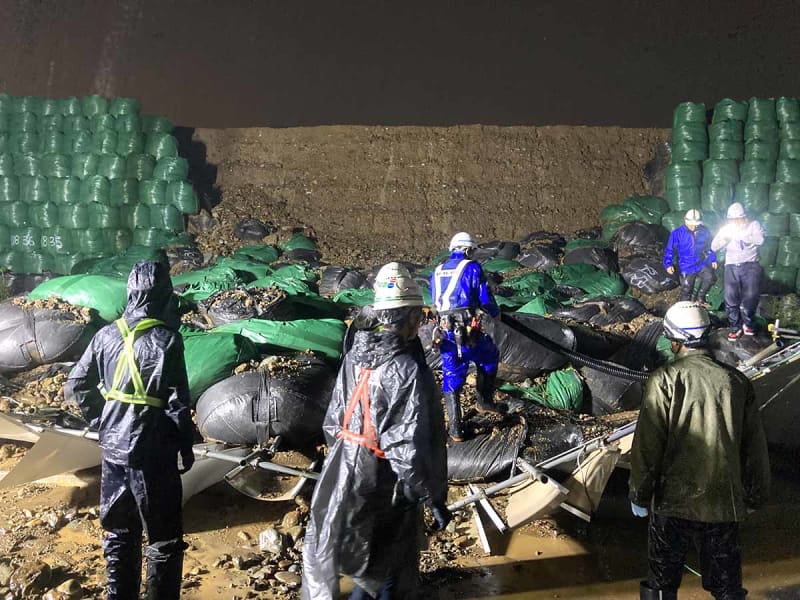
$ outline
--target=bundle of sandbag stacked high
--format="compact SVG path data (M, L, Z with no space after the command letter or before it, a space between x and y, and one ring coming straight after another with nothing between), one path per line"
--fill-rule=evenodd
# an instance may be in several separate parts
M664 175L665 197L670 210L662 219L663 226L670 230L681 224L687 210L700 208L702 172L702 162L708 157L708 134L706 126L706 109L703 103L684 102L677 106L673 115L672 140L672 157Z
M107 99L99 96L59 99L32 97L16 97L0 94L0 268L21 273L70 273L73 266L86 259L117 255L133 245L157 247L171 244L184 230L184 214L197 213L197 196L187 179L188 163L179 156L171 122L164 117L141 115L139 101L126 98Z

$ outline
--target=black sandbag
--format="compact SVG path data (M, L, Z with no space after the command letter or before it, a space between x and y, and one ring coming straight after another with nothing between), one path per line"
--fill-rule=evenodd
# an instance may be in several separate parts
M610 248L594 247L578 247L566 253L563 260L563 264L573 264L580 263L589 264L601 269L609 271L618 271L618 265L616 255Z
M645 369L652 370L663 364L664 360L657 348L658 341L663 332L663 321L657 320L647 324L639 329L625 350L623 364L630 369L639 370Z
M480 262L484 262L494 258L514 259L520 254L520 243L509 241L495 241L497 240L479 244L473 255L473 259Z
M557 233L542 231L536 231L527 235L520 241L520 245L526 249L531 246L546 247L556 250L563 249L566 244L565 238L561 235Z
M629 344L630 340L628 337L621 335L600 330L586 325L578 324L570 324L570 328L576 340L575 350L582 354L593 358L604 359L608 359L621 349Z
M560 263L561 253L559 250L549 246L529 246L517 260L522 266L533 269L544 271L557 267Z
M585 439L580 428L575 424L567 420L560 421L555 419L543 423L540 418L534 427L529 428L529 433L523 453L523 458L531 464L535 464L554 457L583 443Z
M499 320L493 319L484 319L484 326L487 332L493 339L500 352L498 377L504 380L513 382L536 376L545 371L555 370L566 364L567 360L561 353L550 350ZM514 313L506 314L503 318L516 322L560 346L569 350L574 349L575 339L571 330L555 320L531 314Z
M451 444L447 451L448 480L462 482L475 482L510 475L510 470L519 454L521 446L526 437L526 427L522 422L512 426L477 435L459 443Z
M361 289L365 284L366 278L360 271L348 267L336 266L330 265L322 273L318 287L320 296L330 296L346 289Z
M639 222L631 222L624 225L617 230L612 238L611 243L613 249L619 252L621 248L634 247L661 246L665 243L668 237L668 233L663 226L656 224L651 224Z
M321 259L322 255L320 251L315 249L298 248L285 252L282 256L282 258L290 261L306 263L312 265L317 265Z
M174 275L183 273L198 269L202 267L204 262L204 257L202 252L196 247L172 247L166 249L166 254L170 267L170 274Z
M281 435L289 446L295 448L303 447L322 438L322 425L335 377L335 372L322 361L303 357L297 360L294 366L269 370L248 372L228 378L212 386L201 395L196 406L198 428L204 438L235 444L251 445L266 437Z
M234 230L234 234L237 239L244 241L259 241L269 234L274 228L259 220L250 218L243 218L236 226Z
M597 297L585 302L581 302L554 310L551 314L555 317L572 319L580 323L587 323L593 326L598 327L619 323L627 323L646 312L645 307L635 298L621 296L619 297Z
M207 298L198 302L200 309L206 314L213 325L218 326L235 321L256 318L267 320L280 321L290 320L294 318L294 313L287 293L279 288L270 288L246 289L236 288L234 289L217 291Z
M726 338L730 329L722 328L713 331L709 336L708 349L715 359L730 366L735 367L739 365L739 363L747 360L762 350L770 344L772 340L769 336L761 332L754 336L744 336L735 341L731 341Z
M601 238L602 234L602 227L591 227L585 229L577 230L572 234L571 239L584 239L597 240Z
M54 362L76 360L85 350L96 330L94 322L87 322L71 312L45 308L35 308L29 305L20 305L11 300L0 303L0 372L7 373L27 370L37 366Z
M678 286L677 279L668 274L664 268L662 260L658 257L637 257L628 262L621 274L626 283L631 287L640 291L646 294L653 294L669 290Z
M597 416L616 413L627 410L634 410L640 407L643 389L642 384L603 373L589 367L581 367L579 370L590 392L591 414Z

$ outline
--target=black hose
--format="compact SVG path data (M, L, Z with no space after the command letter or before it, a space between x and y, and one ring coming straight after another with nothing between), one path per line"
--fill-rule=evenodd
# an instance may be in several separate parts
M525 325L502 312L501 317L502 322L519 333L531 339L551 351L560 353L568 358L573 363L580 366L586 366L604 374L634 382L646 382L649 377L649 373L637 371L610 362L592 358L577 352L563 348Z

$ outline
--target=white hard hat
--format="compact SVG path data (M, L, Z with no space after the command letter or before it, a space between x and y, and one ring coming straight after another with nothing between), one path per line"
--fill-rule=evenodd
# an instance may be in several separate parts
M684 220L687 224L694 225L698 225L702 224L702 219L701 212L696 209L689 209L685 215Z
M459 232L452 237L449 244L449 251L453 251L457 249L464 248L474 249L478 246L472 235L466 232Z
M691 301L679 301L669 308L664 318L664 334L668 339L682 343L689 347L701 345L710 330L710 319L707 310L701 306Z
M743 206L740 202L736 202L732 204L727 210L726 219L737 219L745 217L745 211Z
M423 306L424 302L418 285L404 266L396 262L392 262L385 265L378 271L373 288L375 293L373 308L377 310L391 309L412 306Z

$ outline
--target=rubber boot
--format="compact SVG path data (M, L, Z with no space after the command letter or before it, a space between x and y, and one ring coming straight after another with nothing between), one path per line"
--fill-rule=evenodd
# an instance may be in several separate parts
M448 436L455 442L462 442L464 439L462 425L462 415L458 392L444 393L445 405L448 418Z
M184 551L186 544L181 540L170 540L146 546L145 555L147 560L146 577L146 592L144 596L145 600L178 600L180 596Z
M677 592L665 591L651 588L645 580L640 583L640 600L677 600Z
M495 383L496 373L488 373L478 370L477 375L477 398L476 407L479 412L488 413L505 414L508 407L504 404L498 404L494 402Z

